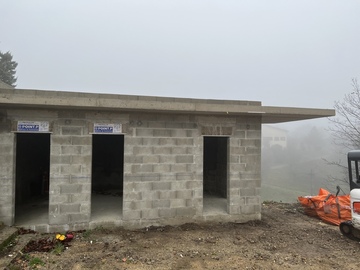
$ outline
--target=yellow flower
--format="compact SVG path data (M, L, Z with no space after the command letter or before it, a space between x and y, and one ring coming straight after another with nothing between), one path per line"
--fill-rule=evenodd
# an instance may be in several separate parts
M64 241L66 238L66 236L61 234L56 234L56 239L62 241Z

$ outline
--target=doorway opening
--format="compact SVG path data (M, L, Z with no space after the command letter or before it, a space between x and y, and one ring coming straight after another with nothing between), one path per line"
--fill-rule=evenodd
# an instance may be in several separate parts
M123 190L123 178L124 156L124 135L104 135L94 134L92 144L92 183L91 206L91 221L117 220L122 218Z
M203 208L203 213L209 215L223 213L223 214L227 212L227 190L228 168L228 137L221 137L210 136L204 137L203 158L203 199L204 203Z
M15 183L15 225L23 225L44 224L48 223L49 193L49 177L50 155L50 133L16 133L16 160Z

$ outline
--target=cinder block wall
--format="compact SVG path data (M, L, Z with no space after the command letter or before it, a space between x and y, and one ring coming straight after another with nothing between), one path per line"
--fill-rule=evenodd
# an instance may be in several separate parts
M2 195L0 201L0 219L10 226L14 221L14 194L15 186L14 135L11 131L11 123L18 120L41 121L49 121L51 130L49 221L50 230L73 228L87 228L91 219L91 175L92 127L93 123L123 123L124 141L124 181L123 204L123 224L133 224L137 226L145 226L151 224L170 224L192 219L204 220L203 213L203 136L229 136L228 153L227 211L233 220L244 221L260 218L260 201L261 121L260 117L219 117L173 114L135 113L59 110L9 110L6 116L2 116L0 127L0 175Z
M245 117L243 118L238 118L235 125L234 136L230 139L230 143L229 184L228 193L229 191L228 213L232 215L241 215L242 220L260 219L261 203L260 197L261 179L261 119L254 117Z
M14 134L10 133L10 126L6 118L2 118L0 115L0 195L0 221L7 225L12 225L14 222L15 203L14 202L15 196L14 181Z
M130 116L129 133L125 135L124 187L123 210L123 217L124 221L166 219L197 216L202 214L202 146L203 142L199 132L196 120L193 116L176 115L147 114L134 114Z
M238 216L238 220L260 219L260 213L261 125L261 118L235 117L216 117L181 115L135 114L130 116L130 128L125 140L124 196L123 219L129 221L137 221L145 223L149 220L166 220L184 218L192 218L199 219L203 213L203 136L229 136L228 186L227 195L228 199L227 210L229 214Z
M87 227L91 217L91 182L92 160L92 129L94 123L122 123L125 127L128 120L128 114L100 112L79 112L67 110L69 111L59 111L57 117L53 122L53 133L51 137L50 178L49 225L59 225L61 229L63 225L72 224L78 224L79 228Z
M56 225L83 223L90 221L91 199L91 158L92 142L89 130L89 122L86 118L84 112L59 111L58 117L52 121L53 128L53 132L51 136L50 173L49 224Z

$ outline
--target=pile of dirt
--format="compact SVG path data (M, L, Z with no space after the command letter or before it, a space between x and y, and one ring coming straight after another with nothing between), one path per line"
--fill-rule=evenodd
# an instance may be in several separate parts
M259 269L360 269L360 261L357 256L360 251L359 242L348 239L341 235L338 228L313 217L307 216L299 204L267 203L262 206L262 220L249 222L244 224L230 223L207 223L197 224L193 223L180 226L151 227L139 230L126 230L119 228L110 229L100 228L88 231L76 232L70 246L66 247L60 252L41 250L34 250L24 251L24 255L16 258L11 265L12 269L85 269ZM39 241L33 245L48 247L50 243ZM40 239L53 239L55 235L40 235Z

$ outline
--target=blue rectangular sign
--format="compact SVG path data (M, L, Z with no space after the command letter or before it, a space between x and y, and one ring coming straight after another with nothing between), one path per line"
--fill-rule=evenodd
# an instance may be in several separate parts
M20 131L25 131L29 132L30 131L35 132L39 132L40 128L40 125L38 124L30 124L20 123L22 124L18 124L18 126L17 130Z
M94 127L94 132L97 133L113 133L113 126L107 126L105 125L101 126L99 125Z

